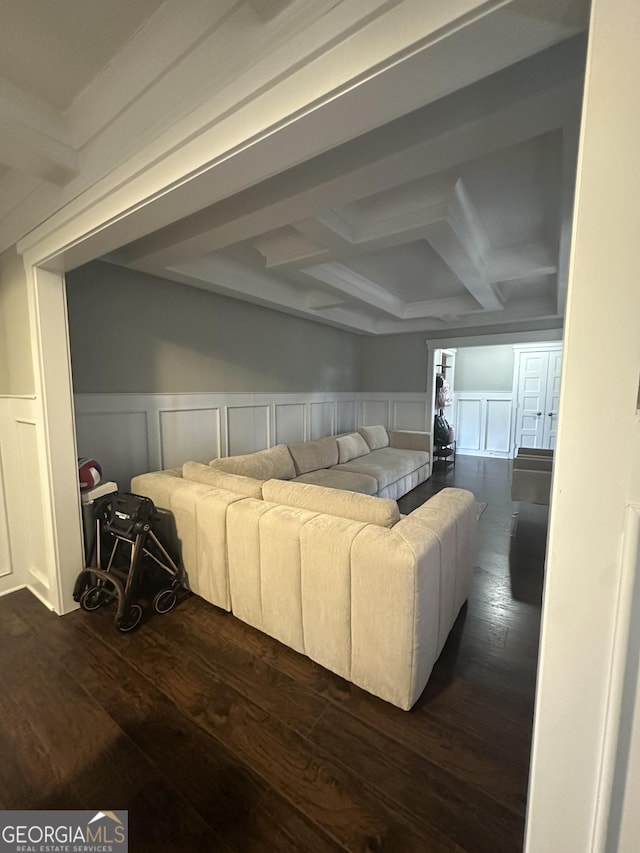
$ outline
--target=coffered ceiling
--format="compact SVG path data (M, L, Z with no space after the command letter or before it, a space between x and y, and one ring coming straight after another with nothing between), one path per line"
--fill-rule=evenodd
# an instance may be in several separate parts
M586 1L566 0L559 4L514 0L513 5L518 27L521 60L458 85L452 55L432 66L437 75L410 81L413 90L424 89L423 105L304 161L292 147L290 165L211 204L202 199L185 215L135 238L104 256L110 262L366 334L458 330L535 324L541 329L559 325L564 313L574 180L585 50ZM225 0L182 3L153 0L64 0L52 5L29 0L0 0L3 24L0 34L0 248L5 248L145 146L168 145L170 127L191 121L206 100L217 108L222 92L237 105L242 103L238 80L264 55L270 58L275 86L278 50L294 68L313 45L311 25L326 26L330 16L342 15L343 41L353 38L347 18L362 4L299 0ZM376 1L368 7L382 16L390 5ZM410 8L413 0L399 0L390 6ZM539 17L523 14L529 7L541 10Z
M542 328L556 325L564 313L569 236L585 43L579 38L548 50L384 126L125 247L109 257L115 263L369 334L472 328L537 320Z

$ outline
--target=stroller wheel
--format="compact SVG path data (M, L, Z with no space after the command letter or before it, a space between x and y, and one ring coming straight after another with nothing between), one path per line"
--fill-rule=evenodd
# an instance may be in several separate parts
M165 588L156 594L153 600L153 606L156 612L160 614L163 614L168 612L174 608L177 602L177 598L173 589L169 588Z
M130 606L128 615L121 620L117 626L121 632L129 632L135 629L141 621L142 615L142 607L138 604L135 603Z
M110 599L104 586L93 586L84 591L80 599L80 605L83 610L90 612L96 610L109 601Z

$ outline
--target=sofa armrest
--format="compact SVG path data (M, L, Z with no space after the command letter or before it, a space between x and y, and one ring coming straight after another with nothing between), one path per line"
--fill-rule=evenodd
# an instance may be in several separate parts
M428 432L395 430L395 431L388 430L389 440L389 446L396 449L419 450L431 453L432 443L432 434Z

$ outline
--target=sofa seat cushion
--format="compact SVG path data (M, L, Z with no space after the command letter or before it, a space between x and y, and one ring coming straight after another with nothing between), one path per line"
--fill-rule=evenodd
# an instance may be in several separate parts
M261 480L275 478L287 480L295 478L296 473L292 457L286 445L277 445L268 449L249 454L218 458L210 462L211 467L230 473Z
M326 514L390 528L401 519L396 501L310 484L285 482L278 480L269 480L263 486L263 497L264 501L313 512Z
M300 475L334 466L338 463L338 448L335 436L322 439L289 445L289 450L295 464L296 473Z
M369 475L337 470L334 468L309 472L296 478L293 482L307 483L332 488L336 488L368 495L376 495L378 488L377 480Z
M184 463L182 471L184 479L202 483L249 497L257 499L262 499L262 481L244 476L226 472L212 466L193 461Z
M378 491L425 465L429 463L429 454L424 451L403 450L389 447L373 451L364 456L336 466L335 470L369 475L375 478L378 484Z

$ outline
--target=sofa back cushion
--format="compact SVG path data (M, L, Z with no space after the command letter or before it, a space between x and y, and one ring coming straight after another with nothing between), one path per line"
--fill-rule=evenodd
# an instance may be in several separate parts
M389 436L386 428L382 425L376 425L374 426L362 427L358 429L359 434L362 435L371 451L382 449L389 446Z
M294 461L297 474L302 475L309 472L331 467L338 464L338 448L335 436L297 444L289 445L289 450Z
M209 466L219 470L260 480L265 480L273 478L289 480L296 476L293 460L286 445L278 445L271 448L250 454L218 458L211 461Z
M367 443L359 433L351 433L351 434L340 436L336 439L338 447L339 459L339 463L342 464L370 453L370 449Z
M229 473L195 461L190 461L183 464L182 474L184 479L190 480L209 485L249 497L262 499L262 481L254 478Z
M269 502L326 514L389 528L399 521L400 515L396 501L332 488L300 483L287 483L277 480L270 480L263 484L263 499Z

